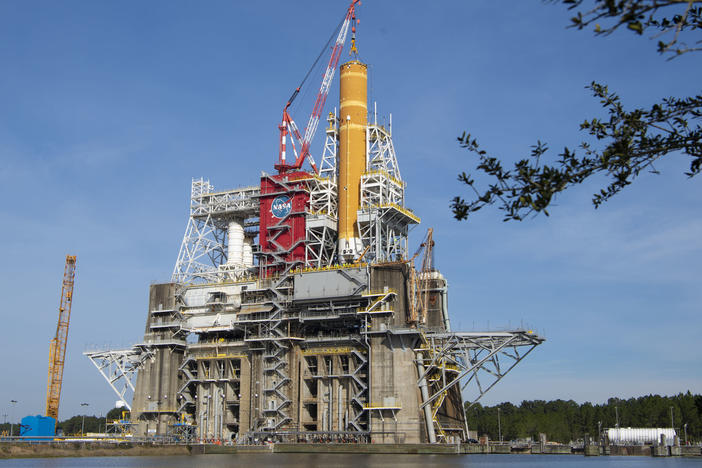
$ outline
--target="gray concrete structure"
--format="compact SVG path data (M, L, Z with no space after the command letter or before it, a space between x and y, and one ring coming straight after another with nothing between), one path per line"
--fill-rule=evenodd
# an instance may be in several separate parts
M409 265L404 262L389 263L299 271L281 278L244 280L192 285L175 283L151 285L145 340L137 346L152 353L139 370L132 412L138 436L169 436L177 423L191 425L198 440L253 442L265 439L287 442L337 440L395 443L451 442L468 439L460 385L447 385L459 375L459 357L436 344L452 336L454 349L462 349L460 337L445 328L445 281L438 276L432 285L434 298L426 321L433 326L412 327L409 323L408 298ZM500 334L511 339L520 334ZM489 335L476 335L484 341Z

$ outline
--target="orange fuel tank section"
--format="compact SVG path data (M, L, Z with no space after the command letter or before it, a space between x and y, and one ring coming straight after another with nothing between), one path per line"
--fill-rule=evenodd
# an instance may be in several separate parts
M338 251L341 258L345 261L350 261L359 257L362 249L357 220L357 213L360 201L360 187L361 175L366 171L366 138L367 116L367 65L355 60L341 65L340 70L339 159L338 163L339 175L338 195L339 201Z

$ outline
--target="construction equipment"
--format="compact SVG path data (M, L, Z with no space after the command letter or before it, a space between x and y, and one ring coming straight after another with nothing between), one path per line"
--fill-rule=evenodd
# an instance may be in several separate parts
M428 305L430 274L433 268L433 228L428 228L426 237L412 257L407 262L410 266L409 296L410 298L408 322L414 327L419 323L426 324ZM418 272L413 261L424 251L421 268Z
M295 90L284 107L282 121L279 127L280 137L279 160L275 167L281 173L300 169L306 157L316 174L319 172L309 152L310 145L315 134L326 99L328 95L347 35L350 25L352 30L352 52L357 52L355 45L355 7L361 0L353 0L338 28L334 32L325 46L300 84ZM314 106L306 127L304 137L300 133L288 110L314 68L328 48L337 31L338 31L328 64L316 97ZM286 141L288 133L292 133L302 147L298 155L293 138L291 142L296 161L290 165L286 161Z
M64 365L72 302L77 258L76 256L67 255L65 265L59 311L59 315L55 337L51 340L47 389L46 412L46 416L58 420L58 413L61 390Z
M429 296L429 284L431 277L430 273L433 271L433 249L434 245L433 236L433 228L429 228L427 234L426 240L423 244L424 248L424 254L418 280L419 280L418 292L421 305L421 309L419 319L421 324L426 324L428 314Z

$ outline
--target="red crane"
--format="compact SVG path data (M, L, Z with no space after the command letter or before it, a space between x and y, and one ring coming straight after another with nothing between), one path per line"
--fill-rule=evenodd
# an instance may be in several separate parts
M309 152L309 148L316 132L323 108L326 101L348 32L350 25L352 32L352 45L351 52L357 52L355 45L355 25L357 21L355 15L356 4L360 5L360 0L352 0L342 21L339 26L337 35L326 70L323 76L313 109L305 129L304 138L300 133L294 121L287 111L297 96L312 70L324 53L334 34L318 57L314 64L300 84L295 90L284 107L282 121L279 127L280 134L279 161L274 167L281 173L300 169L306 157L314 171L318 172L316 165ZM298 154L293 138L291 140L295 161L291 164L287 162L286 143L288 133L293 135L299 142L301 148Z

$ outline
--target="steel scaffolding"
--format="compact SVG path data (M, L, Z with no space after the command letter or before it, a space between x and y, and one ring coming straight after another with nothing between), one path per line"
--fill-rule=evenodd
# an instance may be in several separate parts
M135 389L135 381L137 372L147 359L153 356L152 351L146 347L142 346L135 346L131 348L122 350L90 351L82 353L92 362L123 404L131 411L131 403Z

